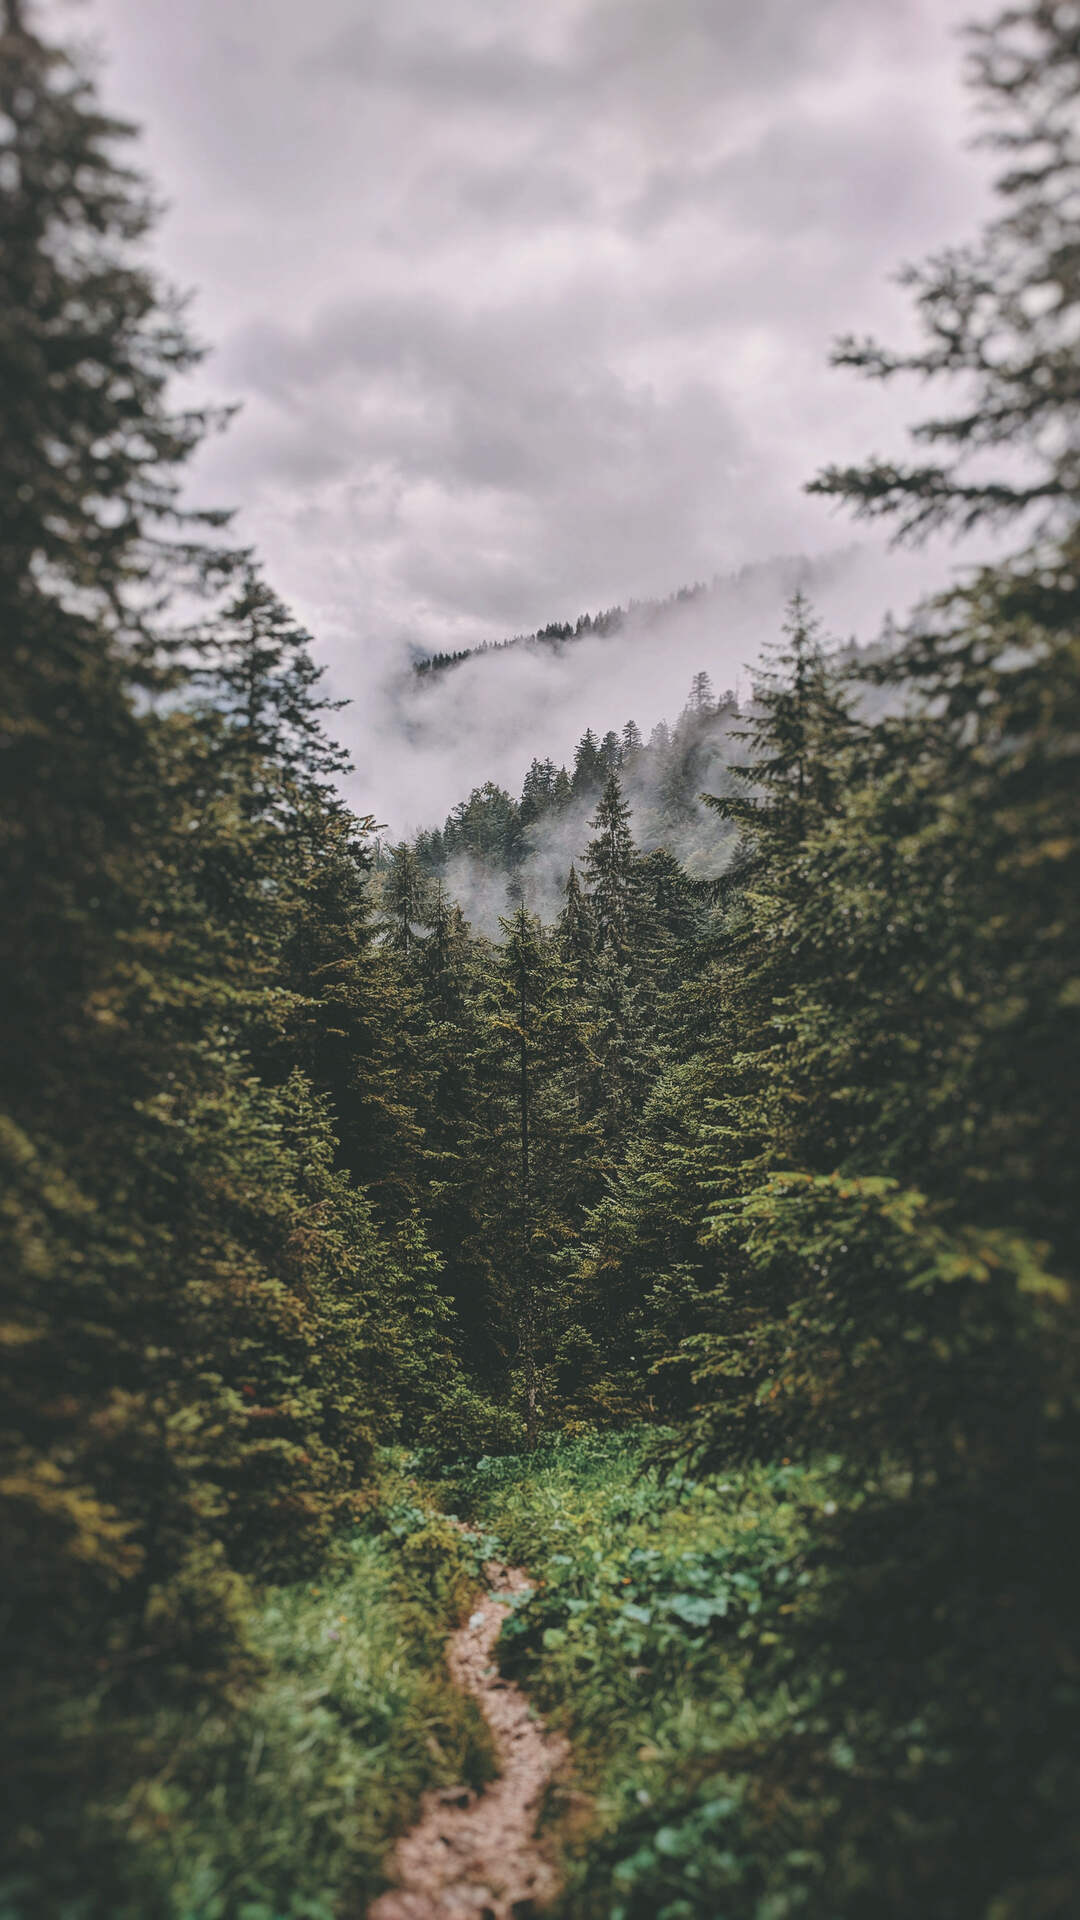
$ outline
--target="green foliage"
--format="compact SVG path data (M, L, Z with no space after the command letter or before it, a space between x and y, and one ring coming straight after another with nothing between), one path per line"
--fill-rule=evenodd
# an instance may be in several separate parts
M345 768L308 638L246 556L207 542L222 516L180 512L182 468L210 421L168 409L167 382L198 361L177 309L141 264L149 207L84 76L6 4L0 54L5 536L0 546L5 892L1 917L0 1496L9 1574L0 1620L7 1750L0 1779L13 1861L4 1911L21 1920L313 1920L370 1897L387 1840L431 1779L483 1779L490 1759L471 1712L447 1694L439 1650L495 1542L467 1537L396 1458L373 1518L377 1448L408 1447L429 1470L483 1449L446 1484L537 1577L507 1623L504 1659L573 1731L597 1818L572 1875L568 1913L605 1919L1020 1920L1074 1909L1078 1645L1070 1569L1055 1544L1077 1480L1080 1403L1075 1185L1080 689L1075 399L1076 8L1034 0L977 33L974 71L1012 159L983 243L912 276L927 344L905 357L846 342L838 357L872 375L962 375L960 408L917 429L939 463L828 470L816 488L897 519L900 533L1020 515L1030 548L979 571L867 658L830 652L800 594L733 738L734 703L699 674L675 729L584 735L569 771L534 759L520 800L487 781L435 832L378 856L334 789ZM554 822L590 838L552 929L527 909L528 859ZM519 904L494 943L474 937L446 889L450 860L501 871ZM680 868L706 778L731 866L707 888ZM666 1419L656 1453L592 1426ZM545 646L619 625L615 614L536 635Z
M127 1790L117 1795L111 1777L95 1777L80 1819L96 1838L99 1875L122 1857L121 1877L88 1892L73 1863L55 1862L48 1912L66 1915L107 1912L114 1920L251 1920L314 1920L337 1913L343 1899L363 1906L384 1884L382 1868L388 1842L409 1817L423 1788L465 1780L479 1787L491 1772L488 1736L476 1711L449 1683L442 1665L442 1642L461 1612L461 1592L452 1603L423 1576L424 1556L410 1550L433 1523L428 1509L416 1507L410 1529L375 1537L365 1532L339 1544L314 1581L273 1589L250 1610L247 1628L253 1664L252 1680L236 1701L159 1707L152 1715L117 1722L112 1730L114 1766L128 1740L135 1748ZM6 1911L36 1911L28 1877L5 1890Z
M573 1238L578 1200L597 1157L597 1136L580 1094L581 1055L588 1056L590 1037L570 966L562 959L556 942L523 907L504 927L506 942L484 982L477 1006L474 1109L467 1124L468 1155L482 1173L475 1191L475 1240L489 1298L497 1314L503 1354L509 1364L530 1445L537 1441L542 1414L549 1409L552 1347L561 1307L556 1264Z
M1042 529L1056 536L1074 531L1080 484L1073 434L1060 428L1074 419L1076 400L1076 314L1080 291L1076 270L1075 202L1080 176L1076 105L1080 92L1080 42L1074 10L1062 0L1024 0L970 30L971 80L988 123L983 141L1007 157L995 187L1004 206L973 246L952 249L904 275L914 293L924 340L907 354L888 351L872 341L842 340L835 361L875 379L953 376L962 384L954 411L935 414L912 430L917 444L943 456L915 464L876 460L860 468L827 468L810 489L851 502L861 515L894 519L903 537L916 538L940 524L967 528L987 521L1010 523L1030 509Z
M5 449L14 508L0 558L7 799L1 979L3 1315L0 1504L10 1571L3 1611L5 1849L26 1885L24 1911L44 1914L80 1882L102 1912L127 1884L123 1831L108 1812L136 1788L146 1728L183 1698L198 1715L238 1710L257 1669L251 1582L309 1574L362 1503L376 1439L433 1436L441 1396L473 1415L433 1254L414 1215L401 1096L369 1036L386 998L365 926L366 822L349 815L329 787L346 762L322 730L327 706L305 636L244 559L200 545L176 508L176 467L198 444L205 418L167 412L165 382L198 357L132 249L148 226L141 188L109 155L118 134L76 69L33 36L10 4L0 48L5 307L18 321L0 376L13 391ZM206 616L177 634L165 625L169 592L204 585ZM356 1180L376 1171L393 1195L381 1225ZM398 1121L379 1157L371 1149L379 1113ZM105 1824L82 1815L91 1787Z
M604 1195L585 1215L573 1266L576 1301L576 1382L567 1377L566 1389L579 1413L607 1419L614 1413L680 1412L686 1407L689 1340L702 1326L706 1295L714 1284L709 1258L701 1246L701 1221L709 1163L703 1116L711 1087L707 1062L697 1055L662 1072L648 1095L620 1165L609 1180ZM564 1368L569 1358L570 1336L564 1335Z
M747 1770L779 1740L798 1740L797 1714L818 1677L800 1671L789 1642L793 1621L818 1607L821 1582L811 1551L816 1527L834 1508L828 1475L792 1466L670 1484L647 1471L640 1438L607 1437L562 1445L529 1460L478 1463L464 1489L482 1519L545 1576L515 1609L499 1644L503 1663L574 1736L579 1783L597 1797L591 1826L567 1832L574 1860L564 1910L569 1915L640 1920L662 1911L689 1920L721 1910L757 1920L764 1897L778 1902L769 1912L795 1911L821 1867L791 1836L798 1808L787 1811L777 1834ZM818 1793L817 1819L828 1796Z

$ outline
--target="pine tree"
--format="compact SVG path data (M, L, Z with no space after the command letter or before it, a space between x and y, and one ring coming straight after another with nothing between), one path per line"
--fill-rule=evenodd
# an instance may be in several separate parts
M154 221L152 202L140 179L114 158L114 148L135 130L103 113L89 81L69 57L43 43L25 23L21 0L4 0L0 71L4 167L0 206L4 330L0 342L0 379L5 401L3 534L0 538L0 587L7 621L58 601L131 636L145 600L129 591L135 581L154 586L187 571L202 572L216 557L193 539L224 516L188 513L179 504L179 472L213 422L205 410L175 411L168 402L168 383L200 361L175 297L162 290L135 251ZM145 668L156 671L156 647Z
M480 1164L478 1244L501 1325L508 1369L521 1399L526 1445L535 1447L545 1413L551 1411L553 1357L563 1311L557 1261L572 1239L578 1208L596 1169L597 1135L582 1111L578 1090L582 1061L589 1049L588 1027L571 974L553 941L523 906L503 926L505 938L481 1001L476 1061L477 1095L470 1135L470 1153Z
M523 827L527 827L549 810L553 803L556 770L550 758L541 761L534 758L525 776L520 807L520 819Z
M961 396L955 410L933 416L912 430L917 444L942 451L941 459L911 464L874 460L861 467L827 467L809 490L849 502L860 516L892 519L901 538L917 538L936 528L1011 523L1023 514L1046 536L1073 538L1080 485L1074 433L1066 430L1076 408L1076 318L1080 297L1075 268L1075 207L1080 185L1080 140L1075 107L1080 94L1080 41L1073 9L1062 0L1027 0L970 31L972 82L991 127L983 141L1008 157L995 186L1005 208L986 228L977 245L947 251L902 276L913 292L925 343L908 352L892 352L871 341L846 338L837 347L834 363L886 382L903 375L959 381ZM1001 452L1005 459L995 472L989 457Z
M290 855L286 888L279 886L268 934L257 950L260 984L246 1027L247 1052L263 1078L278 1080L299 1065L319 1094L327 1098L337 1143L337 1163L368 1190L382 1217L399 1222L417 1206L421 1161L421 1113L429 1096L430 1075L420 1038L420 988L417 975L428 960L427 943L405 955L383 937L369 883L369 856L356 837L356 823L336 807L318 819L321 829L316 839L311 820L302 860ZM276 939L280 948L274 988L266 979L267 949Z
M629 958L633 947L636 895L636 880L634 846L629 826L630 811L623 799L618 775L612 771L608 776L597 811L591 823L593 834L585 854L584 868L588 883L590 904L596 928L598 947L610 952L621 964Z
M750 718L734 737L749 743L754 758L731 770L753 791L748 795L709 798L709 803L719 815L753 831L756 845L797 844L813 819L832 805L838 783L834 770L853 735L851 700L828 661L820 637L820 624L800 590L792 597L783 630L788 644L766 650L764 664L756 670Z
M448 1018L460 1013L467 991L466 981L469 961L469 938L467 925L459 905L450 899L443 882L439 880L432 891L428 911L428 931L422 951L419 972L428 1005L441 1016Z
M655 1003L650 983L642 980L642 968L621 960L610 947L601 947L594 960L585 991L585 1007L592 1035L588 1058L583 1062L585 1087L584 1108L604 1138L608 1170L616 1163L637 1120L658 1065L655 1037Z
M1062 1709L1064 1676L1077 1662L1069 1580L1052 1548L1066 1487L1077 1478L1074 1280L1078 1248L1062 1113L1079 1072L1068 979L1077 944L1080 663L1076 642L1076 487L1074 437L1075 210L1080 47L1074 8L1043 0L1009 9L975 37L974 76L1016 162L998 183L1008 207L975 251L945 255L912 277L928 344L903 357L848 343L840 358L882 379L906 370L961 380L958 407L924 422L916 437L950 455L935 464L829 469L815 488L895 519L901 536L1015 520L1023 548L919 613L888 658L855 666L851 679L893 690L890 706L859 728L825 726L831 697L798 618L783 682L768 682L750 722L755 798L725 805L748 838L732 880L718 962L711 1236L720 1272L713 1328L693 1340L702 1423L719 1455L836 1448L859 1490L859 1504L838 1528L815 1654L833 1673L812 1772L841 1726L863 1780L876 1776L889 1818L857 1841L867 1883L898 1884L897 1824L925 1819L920 1904L1017 1913L1076 1904L1080 1865L1068 1828L1076 1790L1075 1729ZM939 1757L929 1779L898 1764L889 1729L916 1723ZM838 1830L867 1815L861 1789L842 1789Z
M699 671L694 675L691 685L689 701L689 710L696 715L706 715L715 711L716 704L710 677L706 671Z
M287 1053L288 1022L314 1019L327 957L347 966L362 831L325 790L337 757L319 731L316 677L288 647L253 718L261 735L241 783L229 752L241 722L190 680L191 627L165 628L168 592L235 579L236 559L200 542L199 522L179 509L179 470L208 420L168 409L167 382L198 361L178 313L141 262L149 211L140 183L110 157L124 130L105 116L77 68L30 33L14 0L6 0L0 55L1 374L7 403L0 597L8 837L2 941L4 1401L0 1506L10 1560L3 1655L8 1886L26 1913L133 1910L125 1837L133 1768L157 1764L155 1714L170 1699L202 1712L253 1674L245 1576L293 1578L312 1566L352 1506L378 1434L433 1411L420 1364L446 1372L447 1339L399 1347L402 1302L434 1315L431 1256L417 1234L384 1241L337 1155L328 1101ZM240 934L221 897L243 903ZM273 1066L261 1081L252 1048Z
M512 869L521 859L524 847L520 810L511 795L489 780L481 787L475 788L467 800L459 804L447 819L444 829L444 844L447 855L464 853L477 860L495 860Z
M588 798L602 788L607 772L594 731L589 727L576 747L574 768L570 787L575 798Z
M596 947L596 930L591 905L580 884L575 866L572 863L564 896L565 902L558 924L561 951L564 958L574 969L580 984L584 985L589 973Z
M311 636L299 626L252 565L246 563L239 586L212 626L195 636L199 662L192 675L193 684L207 691L212 708L224 720L223 749L228 763L219 778L235 780L243 809L248 818L283 816L294 825L311 806L324 812L336 804L336 780L352 769L348 754L326 737L323 716L340 710L348 702L328 699L318 687L325 671L311 659Z
M469 1149L477 1106L477 1057L480 1016L479 1005L487 969L484 947L472 938L460 908L438 884L430 908L429 931L416 963L420 1002L409 1009L411 1026L422 1029L421 1049L425 1076L420 1108L423 1126L418 1156L423 1186L413 1194L422 1207L429 1235L443 1262L441 1286L454 1303L463 1350L476 1377L492 1381L499 1374L489 1275L478 1250L485 1166Z
M666 1415L684 1414L691 1399L689 1356L673 1357L709 1320L707 1296L716 1281L712 1256L701 1247L702 1199L711 1163L704 1122L711 1089L706 1061L693 1057L663 1069L649 1092L625 1152L598 1202L586 1215L572 1267L577 1319L585 1336L578 1341L573 1379L567 1379L564 1347L563 1388L583 1417L638 1417L661 1408Z
M423 937L420 930L428 918L428 889L415 849L409 842L402 841L390 850L390 863L384 878L382 893L385 938L392 949L407 958L418 949Z
M655 849L638 860L637 883L641 902L639 938L643 957L647 955L649 973L657 990L670 995L679 991L695 972L696 951L705 934L705 908L678 860L664 848ZM669 1032L675 1016L669 1008L664 1019Z
M647 912L636 851L630 831L630 810L623 800L618 776L610 774L592 823L594 833L585 853L584 867L588 885L586 904L596 953L582 968L588 1014L593 1031L586 1108L603 1132L609 1156L616 1154L625 1141L655 1069L654 1033L656 982Z
M621 763L621 746L619 734L610 729L605 735L600 745L599 751L600 759L605 771L609 775L617 771Z

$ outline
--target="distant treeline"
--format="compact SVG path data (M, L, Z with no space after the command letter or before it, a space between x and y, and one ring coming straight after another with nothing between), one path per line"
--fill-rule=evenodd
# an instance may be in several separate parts
M483 641L472 647L451 651L440 651L414 661L413 671L419 678L435 674L481 655L513 649L543 647L558 652L568 643L589 637L610 637L620 632L631 619L647 627L675 608L706 599L722 588L739 587L761 572L762 566L746 566L727 576L716 575L710 583L698 582L681 588L662 599L630 599L625 607L618 605L595 614L583 613L573 622L551 622L532 633L516 635L499 641ZM791 563L797 572L808 563L796 560Z
M583 823L611 774L619 774L637 791L655 794L657 817L645 839L650 845L694 811L706 764L713 763L718 742L739 711L735 695L730 688L715 698L708 674L702 671L693 676L689 700L674 727L660 720L646 739L634 719L601 735L587 727L576 747L572 767L534 757L525 775L520 800L490 779L477 787L451 810L442 827L419 832L413 844L423 868L431 874L443 873L449 861L463 855L506 872L508 878L520 867L555 823L579 815Z

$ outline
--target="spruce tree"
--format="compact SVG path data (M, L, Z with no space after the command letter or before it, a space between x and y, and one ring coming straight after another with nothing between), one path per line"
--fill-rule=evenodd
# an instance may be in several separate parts
M783 629L787 643L768 648L754 676L752 708L746 723L733 737L750 745L752 759L730 769L751 792L707 799L719 815L752 832L756 846L799 843L811 822L832 805L838 782L836 768L852 735L851 697L825 653L818 620L800 590L791 599Z
M594 833L585 852L584 865L598 945L622 963L630 957L634 942L637 891L634 844L630 831L630 809L624 801L617 773L609 773L597 810L591 824Z
M663 1068L645 1099L626 1150L585 1219L571 1269L578 1324L586 1331L577 1348L573 1378L567 1378L567 1354L563 1358L563 1391L576 1395L578 1413L585 1417L641 1417L662 1409L667 1416L684 1414L692 1402L690 1350L684 1348L710 1320L708 1294L716 1284L715 1259L701 1246L701 1214L711 1159L706 1133L707 1103L712 1092L706 1060L695 1056Z
M410 842L402 841L390 850L390 862L383 879L382 896L384 933L388 945L395 952L407 958L418 950L423 938L422 929L428 917L428 890L415 848Z
M161 288L136 251L153 223L153 203L141 179L117 159L115 150L135 129L103 112L89 80L70 56L42 42L27 24L21 0L4 0L0 66L3 178L0 188L0 288L4 318L0 339L0 372L6 427L0 461L4 475L0 575L6 622L52 602L79 608L130 637L147 602L130 588L174 582L178 569L200 573L216 557L199 542L199 531L224 516L187 513L179 504L179 473L213 421L207 411L174 409L167 390L175 376L189 372L200 359L175 296ZM155 648L146 669L156 671Z
M1007 158L995 187L1004 207L973 246L951 249L903 275L915 301L924 341L909 351L894 352L872 341L848 337L838 344L834 362L881 382L904 376L955 380L960 391L953 407L918 423L911 437L940 457L910 462L872 460L861 466L828 467L809 490L848 502L860 516L890 519L902 539L918 539L934 528L1011 524L1022 516L1050 539L1074 536L1080 488L1074 424L1076 405L1076 320L1080 297L1076 268L1076 202L1080 187L1080 138L1075 107L1080 94L1080 36L1069 0L1028 0L969 30L970 78L988 125L982 142Z
M571 782L571 789L575 798L590 798L592 794L602 788L607 772L595 733L589 727L576 747L574 766Z
M558 927L561 950L564 958L575 970L579 983L585 984L596 948L596 928L591 905L581 886L575 867L572 863L565 891L563 908L559 917Z
M716 703L710 677L706 671L699 671L694 675L691 685L689 704L690 711L697 715L706 715L715 711Z
M1007 207L977 248L944 256L911 276L927 344L906 356L848 343L840 358L881 379L907 371L958 381L960 400L916 429L939 461L828 470L815 488L892 519L905 539L939 526L1015 525L1019 550L917 614L888 659L855 664L851 679L892 690L889 706L859 728L824 726L832 695L796 625L784 680L768 683L750 722L756 795L724 805L746 834L745 858L732 874L718 960L711 1238L720 1273L713 1329L693 1340L702 1425L720 1457L834 1448L859 1492L838 1528L813 1653L831 1669L832 1699L805 1753L808 1779L841 1728L862 1779L876 1778L889 1822L865 1826L856 1845L865 1884L899 1885L905 1851L893 1835L921 1824L919 1909L1020 1913L1075 1906L1080 1868L1069 1822L1076 1793L1075 1724L1063 1685L1077 1658L1070 1585L1053 1546L1065 1491L1077 1476L1074 1280L1078 1247L1063 1114L1078 1072L1069 980L1078 938L1076 488L1074 439L1075 215L1080 49L1075 7L1037 0L976 31L973 76L1013 163L998 183ZM840 1784L834 1850L867 1814L862 1790ZM914 1766L899 1761L890 1731L917 1719L922 1742Z
M37 39L8 0L0 49L1 374L7 406L0 596L8 842L0 947L4 1097L2 1526L10 1560L3 1656L8 1892L28 1914L134 1910L128 1837L133 1769L159 1765L155 1715L170 1700L202 1712L229 1699L252 1673L246 1576L292 1578L311 1568L352 1506L379 1428L432 1406L398 1342L403 1298L434 1314L430 1257L417 1236L388 1245L341 1167L328 1102L287 1050L288 1019L320 996L314 980L352 922L361 832L325 792L335 752L295 723L315 684L302 672L241 784L226 750L235 720L190 680L191 626L165 627L168 591L234 579L235 559L208 545L178 505L179 468L198 443L207 416L169 410L167 381L198 361L178 311L143 264L149 205L140 183L111 157L125 130L103 113L78 67ZM240 938L220 886L225 870L248 918ZM257 894L265 944L248 940ZM250 1055L255 1042L272 1068L261 1080ZM427 1357L437 1371L447 1346L435 1337ZM302 847L293 832L301 799L307 813Z
M553 939L523 905L503 924L504 940L478 1006L475 1103L467 1150L483 1169L477 1191L478 1245L499 1326L507 1371L522 1413L526 1445L536 1445L543 1420L552 1413L554 1355L567 1310L558 1262L573 1238L579 1210L597 1172L597 1133L583 1109L579 1091L582 1064L590 1048L589 1027L572 974Z
M621 747L620 736L613 730L609 730L601 741L599 751L600 759L605 771L609 775L617 771L621 763Z
M199 661L192 674L193 685L206 691L212 708L224 721L223 750L228 762L220 777L235 780L242 809L249 818L284 817L295 827L306 808L328 809L336 804L337 780L352 769L348 754L327 737L323 716L340 710L348 702L326 698L319 685L326 670L314 664L311 639L249 562L245 564L235 590L213 623L193 637Z
M520 807L520 819L523 827L527 827L549 810L553 803L556 770L550 758L541 761L534 758L525 776Z

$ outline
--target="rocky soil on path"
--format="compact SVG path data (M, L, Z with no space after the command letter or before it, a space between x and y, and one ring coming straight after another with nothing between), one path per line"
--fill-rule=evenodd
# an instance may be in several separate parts
M476 1699L493 1733L500 1775L480 1796L465 1787L436 1790L425 1796L419 1821L397 1846L392 1867L397 1883L369 1908L368 1920L523 1920L542 1909L558 1891L558 1875L553 1861L536 1838L535 1830L545 1790L568 1755L567 1741L546 1731L519 1688L501 1678L491 1656L507 1613L505 1598L529 1586L525 1572L493 1562L484 1569L490 1590L447 1645L448 1668L454 1681Z

